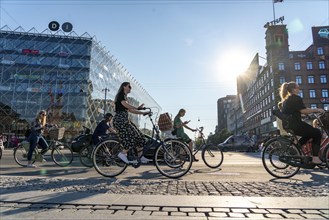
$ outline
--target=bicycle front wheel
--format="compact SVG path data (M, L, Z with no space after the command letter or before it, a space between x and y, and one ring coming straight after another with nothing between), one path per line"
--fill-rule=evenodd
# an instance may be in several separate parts
M289 139L282 137L278 137L268 141L265 145L262 154L262 162L264 167L268 173L274 177L279 178L289 178L297 174L301 167L295 167L283 162L282 158L286 157L297 156L301 155L300 151L295 144L291 143Z
M114 177L121 174L127 168L127 164L124 163L118 156L118 155L123 149L123 147L118 141L114 140L105 140L98 144L94 149L92 153L92 159L94 167L99 174L106 177Z
M93 167L92 156L92 146L84 146L79 152L79 157L81 164L85 166L90 168Z
M163 175L170 178L178 178L185 175L190 169L192 165L192 155L191 151L188 146L184 143L178 140L168 140L163 142L163 144L159 146L156 150L154 158L155 165L159 172Z
M73 160L73 153L72 149L68 146L62 143L57 143L52 150L51 155L51 157L55 164L56 164L59 166L63 167L67 166L71 164Z
M14 149L13 156L14 154L14 159L17 164L23 167L25 167L27 165L28 161L27 157L28 151L24 148L22 144L21 143ZM32 155L32 163L36 162L35 161L35 155L39 153L37 151L36 148Z
M207 145L202 151L201 155L204 162L209 168L216 168L220 167L223 162L224 158L222 150L217 146L215 145Z
M323 161L326 165L329 170L329 144L328 144L325 149L324 152L324 156L323 157L324 161Z

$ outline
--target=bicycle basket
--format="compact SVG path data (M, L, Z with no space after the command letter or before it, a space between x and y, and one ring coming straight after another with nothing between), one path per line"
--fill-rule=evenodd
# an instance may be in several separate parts
M49 134L48 134L50 139L58 140L62 139L64 135L65 129L64 127L60 128L54 128L50 130L49 129Z
M325 112L325 114L323 114L320 118L321 122L323 123L324 127L325 130L329 131L329 112Z

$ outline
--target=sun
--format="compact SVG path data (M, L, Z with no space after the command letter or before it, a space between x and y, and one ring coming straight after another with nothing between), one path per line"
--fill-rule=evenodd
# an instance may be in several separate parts
M229 81L235 81L238 76L246 71L249 66L251 62L252 58L244 49L238 48L233 48L235 49L231 49L226 52L222 53L221 54L217 63L218 75L219 76L221 80L225 79Z

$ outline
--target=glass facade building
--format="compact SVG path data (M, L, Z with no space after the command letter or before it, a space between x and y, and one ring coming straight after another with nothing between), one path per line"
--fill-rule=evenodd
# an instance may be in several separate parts
M74 36L74 31L69 34L60 31L53 33L48 30L40 33L33 29L27 32L20 30L9 30L6 26L1 28L0 39L0 130L9 130L8 126L18 120L29 122L33 120L38 112L43 109L47 110L48 114L47 122L66 127L67 133L73 135L84 126L94 129L97 124L102 118L104 111L114 113L113 99L122 82L127 81L131 83L133 90L129 95L130 103L136 106L143 103L147 106L156 108L160 112L161 108L158 104L115 58L98 42L87 34L80 36ZM149 123L142 117L135 115L131 115L131 120L141 127L150 129Z

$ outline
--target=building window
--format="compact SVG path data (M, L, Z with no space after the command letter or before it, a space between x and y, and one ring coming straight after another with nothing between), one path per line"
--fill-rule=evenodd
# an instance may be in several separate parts
M324 98L328 98L328 89L322 89L322 97Z
M274 82L273 77L270 82L271 87L275 86L274 85Z
M279 70L282 71L286 68L284 68L284 63L279 63L278 66ZM321 61L320 60L320 62L321 62ZM320 65L320 64L319 63L319 65Z
M296 76L296 83L300 85L301 83L302 85L302 76Z
M310 98L316 98L316 94L315 90L309 90L309 94Z
M281 76L279 80L280 80L280 84L286 83L285 82L285 77Z
M323 104L323 108L326 110L329 110L329 104Z
M307 62L306 66L307 70L312 70L313 68L313 63L311 62Z
M319 55L323 55L324 53L323 48L322 47L318 47L317 50L317 54Z
M317 107L317 105L316 104L312 104L310 105L311 109L316 109Z
M300 70L301 68L301 67L300 63L295 63L294 66L295 70Z
M327 76L325 75L321 75L320 77L320 81L322 84L326 84L327 82Z
M314 84L314 76L308 76L308 83L310 84Z
M319 69L325 69L325 62L323 61L319 61Z
M303 91L304 90L299 90L299 91L298 95L302 98L304 98Z

